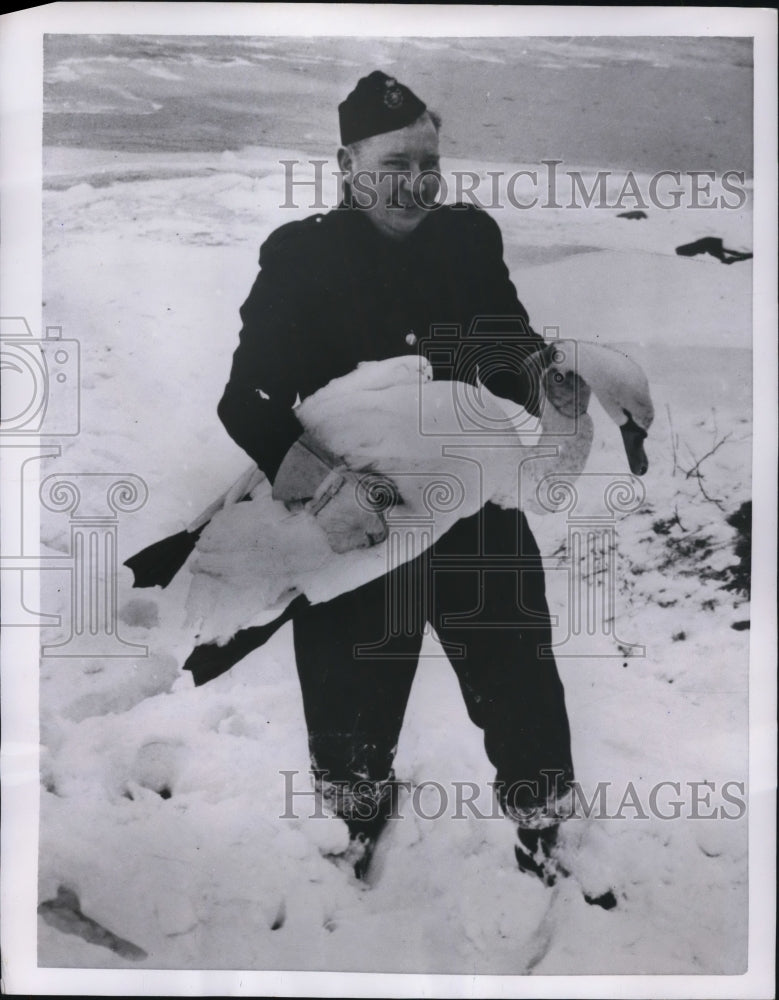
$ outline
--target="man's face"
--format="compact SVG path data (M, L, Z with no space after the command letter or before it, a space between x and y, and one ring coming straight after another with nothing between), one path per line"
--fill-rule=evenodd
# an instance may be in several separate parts
M438 134L429 116L425 114L415 122L401 129L362 140L353 151L341 148L338 155L339 164L351 186L354 204L364 210L372 222L382 234L396 240L403 239L417 227L435 202L440 190L440 175Z

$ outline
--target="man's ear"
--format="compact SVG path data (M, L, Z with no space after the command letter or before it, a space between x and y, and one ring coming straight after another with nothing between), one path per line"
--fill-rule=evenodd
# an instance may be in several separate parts
M337 162L342 173L349 177L354 169L354 160L352 155L346 147L342 147L338 149L337 156Z

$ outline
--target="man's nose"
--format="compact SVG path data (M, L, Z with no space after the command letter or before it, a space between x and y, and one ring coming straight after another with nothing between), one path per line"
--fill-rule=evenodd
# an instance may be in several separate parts
M435 186L436 188L439 184L438 177L428 168L426 168L421 165L416 165L405 178L407 188L416 191L429 191Z

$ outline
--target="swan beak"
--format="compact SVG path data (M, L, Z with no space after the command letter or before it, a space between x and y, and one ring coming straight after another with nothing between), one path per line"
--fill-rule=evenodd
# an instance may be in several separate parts
M648 471L649 463L643 445L647 433L636 424L629 413L627 422L620 426L624 446L631 472L636 475L643 476Z

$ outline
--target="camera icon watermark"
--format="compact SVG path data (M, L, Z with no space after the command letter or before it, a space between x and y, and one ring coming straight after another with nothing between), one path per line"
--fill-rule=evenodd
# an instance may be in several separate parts
M432 369L434 380L446 380L451 383L453 395L451 413L442 414L440 407L431 404L431 397L423 392L419 394L419 427L421 435L456 438L461 442L537 433L541 430L539 420L550 387L555 388L550 379L564 380L557 367L575 371L577 344L572 340L560 340L558 327L544 328L544 341L540 341L522 315L487 315L476 317L466 332L458 324L433 324L429 336L418 341L420 354ZM575 422L556 432L556 436L576 434ZM579 388L574 384L571 391L575 394ZM500 406L496 406L495 397L500 398Z
M63 338L61 327L47 326L44 339L34 337L24 317L0 317L0 369L3 383L2 406L0 413L0 434L7 436L35 436L40 438L78 435L80 429L80 353L78 340Z

